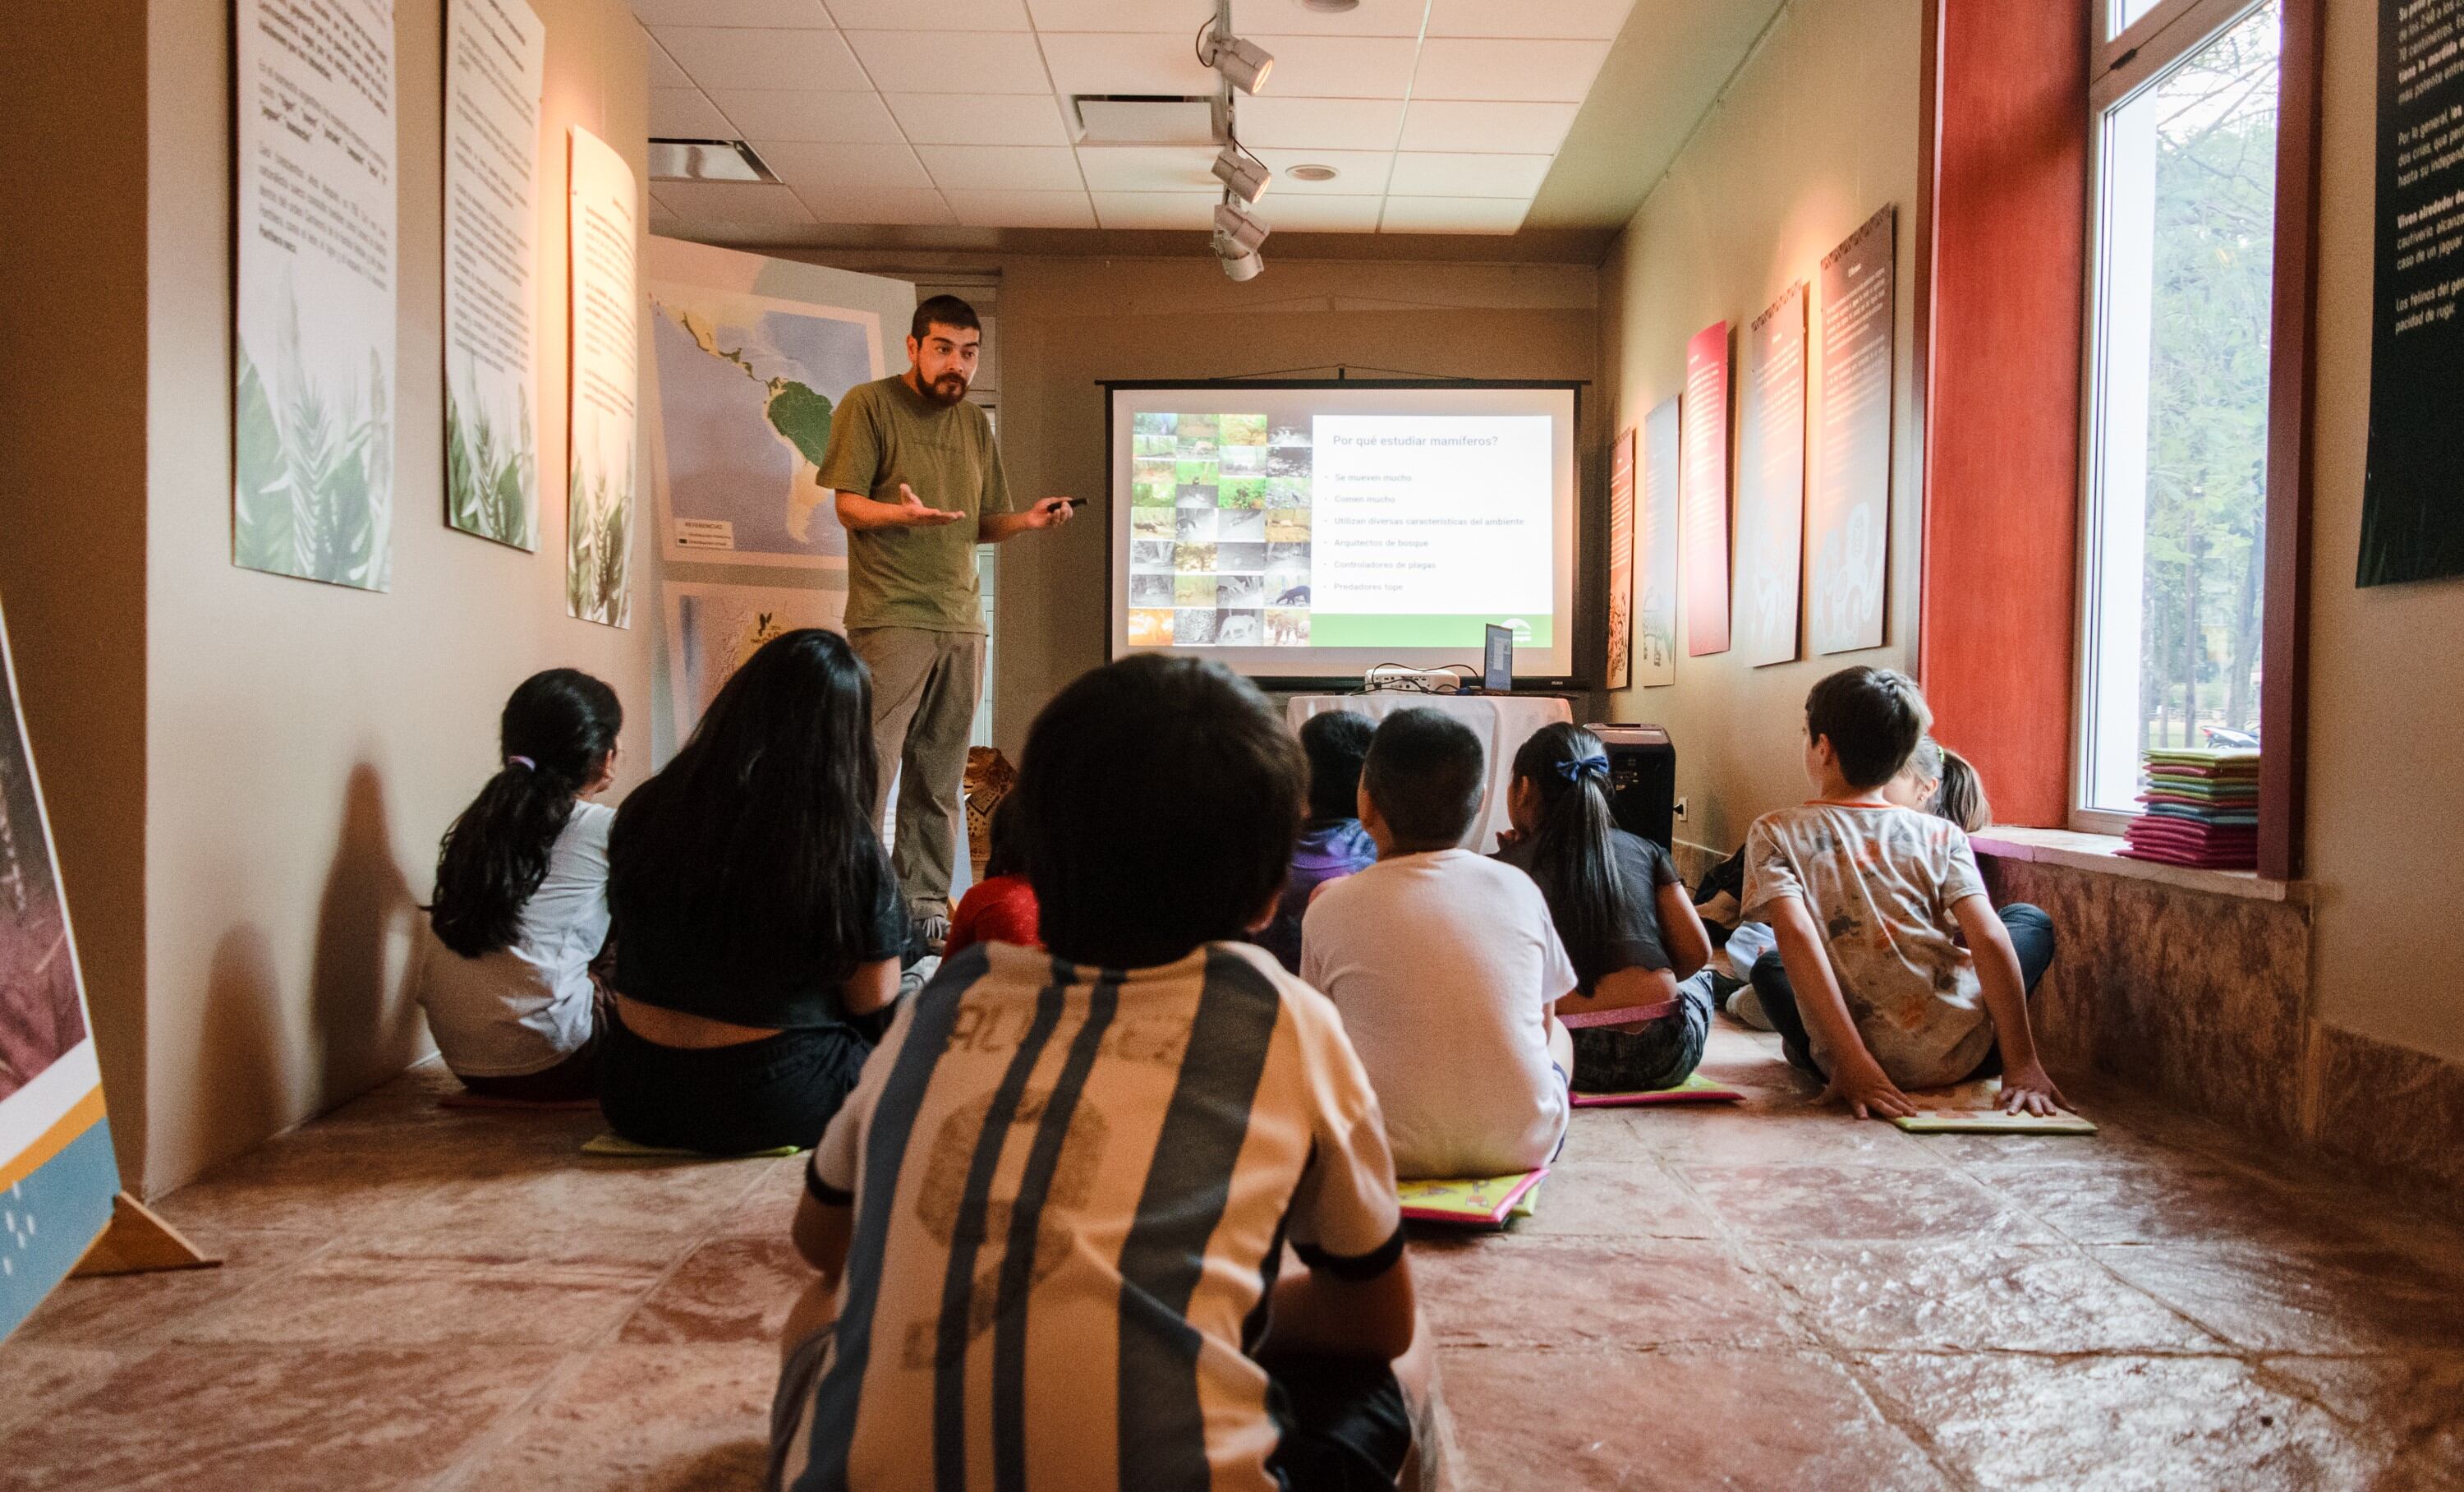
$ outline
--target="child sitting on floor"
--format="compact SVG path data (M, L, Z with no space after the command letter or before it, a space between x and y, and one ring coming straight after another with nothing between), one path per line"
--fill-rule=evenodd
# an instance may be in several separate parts
M588 801L613 781L623 709L612 688L585 673L559 668L531 676L510 697L500 719L501 767L448 831L441 847L417 995L448 1066L473 1094L528 1102L572 1102L593 1098L610 1013L588 967L602 950L609 926L607 844L614 810Z
M1573 1088L1590 1092L1629 1092L1671 1087L1686 1080L1702 1058L1711 1017L1711 988L1692 978L1711 958L1707 936L1666 850L1616 825L1607 791L1609 762L1598 737L1571 724L1553 724L1533 734L1516 754L1507 803L1513 831L1496 857L1528 873L1539 886L1579 981L1576 991L1558 1002L1557 1014L1679 1003L1670 1013L1631 1025L1587 1027L1572 1032Z
M1459 847L1483 803L1485 772L1482 744L1467 726L1438 710L1419 708L1391 714L1378 725L1365 762L1359 815L1379 848L1379 862L1318 893L1305 918L1303 977L1333 1000L1380 1100L1397 1173L1406 1178L1502 1177L1543 1166L1561 1148L1570 1115L1571 1039L1551 1011L1578 981L1537 884L1517 869Z
M1744 915L1771 923L1780 948L1754 966L1754 988L1791 1062L1828 1080L1827 1096L1842 1099L1860 1117L1898 1117L1917 1112L1902 1089L1950 1084L2000 1073L2005 1109L2048 1115L2062 1102L2035 1055L2025 1000L2044 964L2025 969L2003 921L1994 914L1964 833L1954 823L1893 805L1882 791L1906 764L1930 721L1915 683L1897 672L1856 666L1815 684L1805 705L1805 767L1816 799L1757 819L1747 837ZM2050 959L2050 927L2040 952Z
M1299 740L1309 767L1309 811L1275 917L1256 940L1291 971L1299 972L1302 945L1302 923L1311 899L1321 886L1366 868L1377 858L1376 847L1356 816L1359 779L1375 726L1367 717L1340 710L1313 716L1300 727Z
M1027 875L1014 791L997 805L991 816L984 879L966 891L953 916L943 956L952 957L978 942L999 942L1032 947L1041 947L1037 902Z
M1927 735L1920 740L1906 766L1886 785L1882 795L1894 804L1956 823L1968 835L1979 834L1991 823L1991 810L1976 769L1966 759Z
M790 1314L768 1484L800 1489L993 1485L1043 1492L1089 1487L1390 1488L1411 1446L1407 1404L1390 1363L1413 1345L1415 1303L1378 1104L1331 1006L1243 939L1272 911L1302 815L1301 752L1256 689L1217 665L1141 655L1082 676L1033 724L1016 793L1048 955L1001 943L966 949L900 1013L814 1154L793 1237L822 1277ZM1287 1240L1306 1268L1278 1278Z

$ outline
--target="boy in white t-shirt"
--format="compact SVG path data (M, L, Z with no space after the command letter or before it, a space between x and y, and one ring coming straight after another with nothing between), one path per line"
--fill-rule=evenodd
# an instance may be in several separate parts
M1435 709L1410 709L1386 717L1369 746L1360 791L1360 818L1380 851L1377 864L1322 889L1303 921L1302 977L1332 999L1380 1101L1397 1175L1405 1179L1505 1176L1546 1165L1561 1147L1570 1116L1571 1036L1551 1013L1556 1001L1578 982L1538 886L1520 870L1460 847L1484 799L1485 773L1482 746L1466 725Z
M2036 1057L2025 1001L2031 979L1984 887L1965 833L1956 823L1894 805L1883 795L1931 722L1915 683L1898 671L1854 667L1823 679L1806 700L1805 768L1816 799L1757 819L1746 844L1743 917L1769 922L1778 939L1778 961L1767 956L1753 969L1753 985L1792 1063L1828 1080L1828 1091L1861 1117L1895 1118L1917 1112L1903 1088L1940 1086L2000 1073L2004 1109L2050 1115L2062 1100ZM2035 974L2050 955L2050 927L2035 938Z

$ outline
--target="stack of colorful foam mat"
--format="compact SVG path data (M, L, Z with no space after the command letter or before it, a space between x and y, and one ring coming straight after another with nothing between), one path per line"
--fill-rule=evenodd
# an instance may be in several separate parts
M2256 861L2259 755L2258 751L2170 749L2145 753L2146 790L2138 796L2145 811L2127 830L2124 857L2169 864L2213 869L2252 869Z

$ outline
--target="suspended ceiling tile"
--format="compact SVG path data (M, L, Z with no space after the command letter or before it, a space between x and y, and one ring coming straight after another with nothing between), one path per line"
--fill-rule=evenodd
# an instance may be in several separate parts
M695 26L702 27L829 29L833 18L821 0L632 0L631 10L645 26Z
M888 95L885 102L908 140L917 145L989 145L1067 146L1071 141L1058 100L1046 94L965 94L923 93Z
M1193 191L1213 194L1221 191L1221 183L1212 174L1212 165L1219 152L1216 147L1149 146L1079 146L1076 154L1087 186L1096 191Z
M956 145L920 145L915 150L937 187L954 190L1068 190L1084 189L1075 153L1067 147Z
M1187 37L1195 34L1201 22L1212 15L1211 8L1194 8L1190 0L1025 0L1037 29L1047 34L1058 32L1175 33Z
M649 91L649 130L651 138L689 139L730 139L740 138L727 117L698 88L663 88Z
M1513 234L1519 227L1529 206L1526 200L1466 197L1387 197L1380 230L1387 233L1450 233L1498 234Z
M809 225L816 220L791 188L782 185L661 181L654 189L662 204L695 227L724 224L763 225Z
M1276 232L1374 232L1378 225L1383 199L1375 195L1286 195L1272 191L1252 212Z
M672 88L689 89L699 87L670 56L654 37L646 33L646 46L649 86L653 89Z
M816 185L872 190L933 189L937 184L905 143L891 145L774 142L757 140L750 143L781 180L800 190Z
M1327 34L1417 38L1420 33L1426 0L1363 0L1350 11L1331 12L1313 10L1297 0L1233 0L1232 18L1237 34ZM1522 4L1556 5L1564 0L1521 0ZM1189 24L1194 29L1202 11L1193 14ZM1190 13L1192 8L1183 6L1183 13Z
M879 96L870 92L820 92L767 90L724 90L713 95L713 100L734 125L737 138L817 144L898 144L905 138Z
M1611 45L1608 41L1432 38L1421 46L1419 71L1413 85L1413 99L1582 102Z
M1619 34L1634 0L1542 0L1538 3L1505 4L1495 0L1430 0L1426 35L1434 37L1614 39Z
M960 225L976 227L1092 229L1098 226L1091 200L1085 191L1001 190L954 190L944 193Z
M1472 151L1554 155L1581 106L1573 103L1446 100L1415 98L1403 118L1399 147L1407 151Z
M1272 202L1287 196L1384 194L1395 157L1392 152L1258 147L1256 152L1276 172L1265 201ZM1338 174L1331 180L1314 183L1294 177L1292 168L1305 164L1332 167Z
M1175 192L1096 192L1091 194L1100 226L1109 230L1209 230L1216 198L1202 193Z
M939 192L932 189L814 187L800 189L799 194L819 221L837 224L875 224L889 226L948 226L957 220Z
M851 31L845 33L874 86L884 93L954 92L988 94L1047 94L1051 88L1034 34L1026 33L909 31Z
M1551 158L1544 155L1403 152L1395 156L1395 168L1386 191L1393 197L1497 197L1529 201L1537 192L1550 168Z
M1265 95L1279 98L1402 99L1413 94L1416 43L1409 38L1292 35L1258 35L1249 38L1275 57Z
M1401 100L1288 98L1271 93L1265 97L1239 97L1235 103L1235 129L1243 143L1250 145L1389 150L1394 147L1405 115Z
M697 85L709 92L740 89L859 91L874 87L841 33L831 31L665 27L654 29L652 34Z
M1214 71L1199 62L1189 34L1069 33L1045 31L1040 37L1054 90L1061 95L1094 94L1196 95L1212 93L1220 80Z
M928 20L934 30L963 32L1027 32L1033 29L1023 0L829 0L831 12L840 27L848 30L913 28Z

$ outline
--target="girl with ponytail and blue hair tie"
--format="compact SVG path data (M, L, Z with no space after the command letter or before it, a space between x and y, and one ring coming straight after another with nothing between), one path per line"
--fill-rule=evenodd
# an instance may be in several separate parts
M1674 1012L1631 1024L1583 1026L1573 1031L1575 1064L1571 1086L1584 1092L1634 1092L1673 1086L1688 1078L1702 1058L1711 1016L1710 993L1698 983L1682 986L1710 959L1709 938L1665 849L1616 826L1608 794L1609 762L1598 737L1572 724L1554 724L1534 734L1516 754L1507 804L1512 829L1497 857L1529 873L1540 888L1579 980L1576 991L1558 1001L1557 1015L1676 1005Z
M442 1056L469 1090L493 1097L537 1102L579 1101L595 1097L597 1059L607 1020L590 968L609 929L607 845L615 811L587 801L612 783L623 716L617 696L605 682L573 669L555 669L534 675L516 689L500 716L500 768L448 830L442 843L417 993Z

